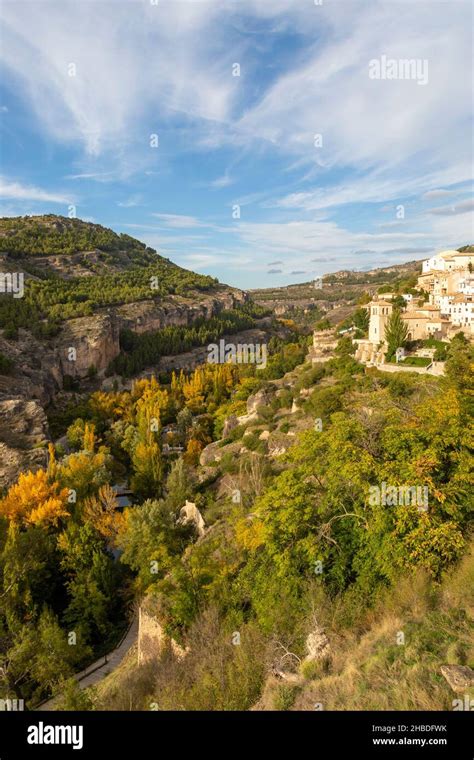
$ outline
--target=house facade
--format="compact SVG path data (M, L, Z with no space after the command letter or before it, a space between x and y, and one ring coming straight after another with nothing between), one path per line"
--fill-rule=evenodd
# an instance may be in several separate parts
M423 262L421 274L418 279L418 287L421 295L404 298L406 306L400 314L407 327L407 341L417 341L432 338L443 340L448 340L461 330L468 336L474 336L474 253L449 250L440 253ZM389 293L374 297L367 307L369 314L369 323L368 338L355 340L356 348L356 358L363 363L372 364L383 364L387 346L385 339L385 330L394 308L391 300L394 294Z

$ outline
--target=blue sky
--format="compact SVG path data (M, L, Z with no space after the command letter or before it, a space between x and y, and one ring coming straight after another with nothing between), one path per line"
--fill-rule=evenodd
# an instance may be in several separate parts
M434 251L474 242L472 200L472 7L470 1L345 0L233 0L33 0L3 0L0 53L1 215L52 213L67 215L72 204L78 216L136 236L181 265L245 288L297 283L342 268L366 269L426 257ZM369 77L369 62L384 57L426 62L427 83L413 79L376 79Z

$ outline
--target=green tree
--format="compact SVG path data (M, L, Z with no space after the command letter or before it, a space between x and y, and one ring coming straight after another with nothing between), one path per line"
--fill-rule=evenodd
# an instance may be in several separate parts
M69 644L66 632L62 630L54 613L46 607L42 611L37 622L22 627L18 633L14 644L7 652L9 680L18 686L23 694L33 702L49 693L65 678L72 674L80 661L92 654L89 649L77 643L74 647ZM31 681L36 687L32 688Z
M141 505L125 510L125 521L118 539L118 543L123 552L121 556L121 561L130 567L138 574L138 585L142 590L163 576L170 568L172 564L172 558L182 552L191 533L189 528L181 527L176 523L175 514L164 501L148 500Z
M120 582L120 568L115 564L103 538L90 524L81 525L72 524L60 535L58 543L62 555L60 565L66 577L66 587L68 595L68 604L63 615L65 623L72 629L81 632L89 642L103 644L114 631L114 622L120 615L120 600L118 596L118 590Z
M387 343L387 356L389 360L393 357L397 348L405 346L407 341L408 328L402 317L399 309L394 309L388 320L385 330L385 339Z

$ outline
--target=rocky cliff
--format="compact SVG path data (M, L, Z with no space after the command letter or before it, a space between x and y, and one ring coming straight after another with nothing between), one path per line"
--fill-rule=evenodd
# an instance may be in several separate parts
M0 332L0 352L14 361L15 374L0 377L0 396L18 395L39 400L44 404L51 402L55 394L63 385L64 377L84 378L93 366L99 375L103 375L110 362L120 352L119 335L122 327L141 333L158 330L171 325L190 325L198 318L208 318L244 302L247 296L241 291L220 287L213 296L202 296L198 301L172 295L159 302L149 300L104 309L88 317L81 317L65 321L58 336L47 340L37 340L27 329L20 329L18 339L14 341L5 339Z
M12 367L0 374L0 488L16 477L19 471L44 464L48 430L43 408L52 402L64 386L65 378L83 379L90 374L103 377L109 364L120 352L119 338L121 330L126 328L138 333L157 331L168 326L188 326L198 319L207 319L247 301L247 295L242 291L220 284L212 278L182 269L132 237L80 220L50 215L39 217L0 218L0 360L11 360ZM13 275L21 280L23 292L15 296L4 286Z

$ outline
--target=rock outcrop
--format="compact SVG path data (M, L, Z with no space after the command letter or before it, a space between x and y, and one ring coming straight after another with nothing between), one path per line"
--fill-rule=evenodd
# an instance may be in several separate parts
M440 669L441 673L444 677L453 691L458 692L464 692L465 690L474 686L474 670L468 666L456 665L443 665Z
M57 356L62 376L67 375L74 377L85 377L91 367L95 368L99 374L103 373L111 362L118 354L120 350L119 339L119 331L120 325L114 314L106 312L70 320L66 322L55 344L55 352Z
M192 524L199 538L205 534L205 522L200 512L195 503L187 501L180 511L178 520L178 524L183 525L187 525Z
M330 645L329 640L322 627L316 624L315 624L312 631L308 635L305 642L307 654L305 658L305 662L316 661L326 658L330 653Z
M165 646L169 645L175 657L181 659L187 654L187 650L182 647L173 639L166 635L164 628L157 614L153 614L148 608L152 606L147 599L145 603L139 607L138 641L137 647L138 649L138 663L140 664L158 657Z
M250 395L247 400L247 415L253 415L257 413L259 407L267 405L271 401L273 397L275 392L275 388L271 386L261 389L254 394Z
M17 479L19 473L28 470L34 470L47 465L48 426L46 416L42 407L37 400L26 400L22 398L14 398L12 399L0 399L0 489L6 488Z

